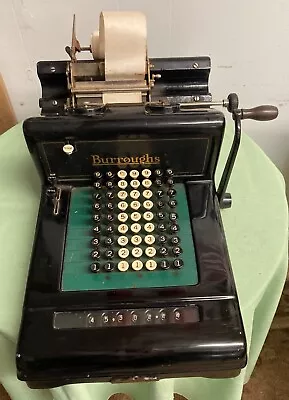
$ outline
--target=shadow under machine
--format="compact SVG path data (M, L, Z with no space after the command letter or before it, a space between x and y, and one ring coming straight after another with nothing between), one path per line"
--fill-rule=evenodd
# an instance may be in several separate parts
M237 95L231 93L226 100L214 103L208 88L210 61L209 57L175 58L148 58L146 52L145 19L140 13L101 13L99 34L92 35L91 47L82 48L76 38L73 25L72 46L66 48L70 61L43 61L38 63L38 75L42 86L41 117L28 119L24 124L25 139L42 179L42 193L24 304L16 358L19 379L26 381L31 388L51 387L70 383L100 381L123 382L145 381L184 376L235 377L246 364L246 341L219 208L231 206L231 197L226 190L239 145L242 119L270 120L279 114L275 107L263 106L248 110L239 109ZM218 189L215 185L215 173L224 133L225 118L218 106L227 108L235 121L235 135ZM77 59L77 53L92 52L89 60ZM135 23L136 29L126 29Z

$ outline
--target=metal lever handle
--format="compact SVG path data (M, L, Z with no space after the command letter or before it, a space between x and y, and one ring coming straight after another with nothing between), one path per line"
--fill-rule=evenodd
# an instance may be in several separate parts
M228 158L223 172L217 193L221 208L227 208L231 206L231 198L226 191L237 154L240 143L241 135L241 119L249 119L261 121L268 121L277 118L278 114L278 108L274 106L268 105L259 106L251 109L238 109L238 97L234 92L228 96L227 103L224 105L227 107L228 111L232 113L233 118L235 121L235 133L234 138Z
M274 106L268 105L264 105L256 107L249 109L241 109L240 112L240 119L250 119L260 121L268 121L276 119L278 115L278 108Z

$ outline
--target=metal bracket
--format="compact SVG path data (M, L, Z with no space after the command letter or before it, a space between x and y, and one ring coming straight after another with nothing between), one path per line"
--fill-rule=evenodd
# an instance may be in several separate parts
M53 200L54 207L53 208L53 213L56 217L59 213L60 209L60 202L62 190L60 188L56 188L56 192L55 196Z
M58 214L59 216L61 201L61 197L62 191L60 187L50 186L49 186L46 191L46 195L50 198L50 202L52 203L53 207L53 215L57 216Z

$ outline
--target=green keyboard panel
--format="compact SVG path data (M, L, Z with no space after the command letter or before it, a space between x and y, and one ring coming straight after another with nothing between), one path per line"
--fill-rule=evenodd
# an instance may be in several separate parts
M199 282L195 252L185 188L182 183L173 183L172 177L166 175L166 171L151 171L147 170L122 170L115 172L108 171L104 173L96 171L94 187L80 187L72 189L70 204L62 278L62 291L99 290L168 287L195 285Z

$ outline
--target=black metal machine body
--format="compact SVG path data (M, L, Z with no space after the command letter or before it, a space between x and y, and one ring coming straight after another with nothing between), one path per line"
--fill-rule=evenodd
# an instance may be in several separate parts
M246 340L219 208L230 206L231 198L225 192L239 145L241 119L248 116L248 111L239 110L237 95L230 95L225 102L213 103L208 87L211 60L207 57L176 59L150 59L150 74L158 77L143 104L119 105L86 104L80 108L72 104L70 91L67 82L69 61L38 62L38 73L42 86L42 117L28 119L24 124L25 139L42 179L42 193L34 245L26 291L17 354L18 379L27 381L30 387L49 387L71 383L104 381L117 382L149 381L163 378L188 376L235 377L246 364ZM185 195L188 212L184 224L188 223L190 243L187 247L194 248L194 257L183 247L184 261L183 270L189 279L184 283L178 264L164 259L156 264L156 269L137 273L134 283L120 283L120 272L96 271L104 275L102 282L108 289L98 286L94 278L80 276L75 280L69 273L65 279L65 261L70 224L73 191L77 189L96 190L95 177L104 174L116 175L122 171L129 174L132 168L141 174L144 168L153 174L174 173L174 183ZM214 105L225 105L232 113L236 127L235 137L219 188L215 188L215 172L224 134L225 118L222 112L215 109ZM277 116L277 109L267 106L252 111L250 117L257 119L271 119ZM152 206L156 213L160 203L156 202ZM132 269L121 274L135 274ZM111 286L115 274L116 287ZM72 289L78 285L85 285L80 289ZM95 239L102 241L102 233Z

